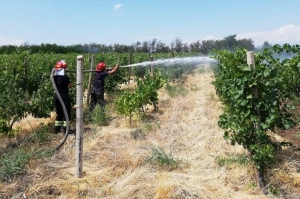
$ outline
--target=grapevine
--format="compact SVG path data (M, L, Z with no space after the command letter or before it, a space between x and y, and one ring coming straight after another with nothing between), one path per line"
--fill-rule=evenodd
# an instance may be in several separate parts
M269 49L264 49L264 51L255 53L255 69L247 64L246 49L238 49L234 52L226 50L214 50L214 58L219 61L218 65L219 69L215 74L215 80L213 83L223 105L223 112L220 116L218 124L224 131L224 138L229 139L232 144L239 144L249 151L259 171L263 174L265 170L274 160L274 154L278 146L273 143L268 132L270 131L274 132L276 128L287 129L295 125L296 120L293 110L295 109L294 102L299 86L300 50L298 45L293 46L286 44L282 46L277 45ZM281 53L293 53L292 58L280 59Z

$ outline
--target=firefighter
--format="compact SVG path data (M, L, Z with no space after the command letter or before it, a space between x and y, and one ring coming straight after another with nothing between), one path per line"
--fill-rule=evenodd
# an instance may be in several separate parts
M70 121L71 111L71 104L69 94L69 89L72 85L71 81L66 73L67 64L65 60L60 60L62 61L57 62L55 66L54 79L55 84L64 104L66 108L69 119ZM65 134L67 125L66 119L62 105L59 100L59 99L56 93L55 96L56 116L54 134L58 134L61 130L62 127ZM69 133L74 133L74 130L69 130Z
M107 71L105 62L101 62L96 65L96 70L94 78L93 88L91 94L91 100L90 104L89 111L92 112L98 103L103 111L105 105L104 96L104 91L105 79L107 76L112 74L116 72L119 66L117 63L114 68L111 70Z

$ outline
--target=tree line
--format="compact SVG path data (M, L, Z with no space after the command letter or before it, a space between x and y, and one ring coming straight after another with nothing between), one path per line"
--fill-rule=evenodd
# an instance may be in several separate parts
M232 51L236 48L244 48L248 50L255 51L260 49L255 48L253 39L236 39L236 34L227 36L223 39L215 40L214 39L208 40L203 40L190 43L185 43L178 37L168 45L159 40L155 39L150 40L141 42L139 40L131 45L117 44L117 43L109 45L92 43L88 44L77 44L65 46L64 45L50 44L49 43L37 45L30 45L26 42L20 46L10 45L6 45L0 46L0 54L9 54L15 52L18 50L30 50L31 53L59 53L63 54L70 53L156 53L160 53L179 52L177 53L186 52L197 53L207 55L214 49L218 50L222 50L226 49ZM266 41L261 48L270 47L272 46Z

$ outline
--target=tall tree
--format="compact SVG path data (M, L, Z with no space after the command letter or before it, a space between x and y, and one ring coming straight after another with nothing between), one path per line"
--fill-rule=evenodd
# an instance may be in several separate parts
M200 50L201 53L206 55L208 54L213 50L215 41L213 40L202 40L202 42Z
M236 34L232 35L230 35L224 38L225 42L226 40L227 45L227 49L230 50L234 50L235 46L237 45Z
M201 45L200 41L195 42L191 43L189 47L191 52L196 52L196 53L200 52L200 49Z
M237 42L236 47L241 48L246 48L248 50L253 50L255 49L254 42L250 39L244 39L246 38L237 40Z

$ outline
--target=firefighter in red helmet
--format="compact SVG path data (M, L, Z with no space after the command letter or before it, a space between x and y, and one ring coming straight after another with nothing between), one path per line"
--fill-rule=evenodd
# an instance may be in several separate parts
M93 88L91 94L91 100L89 109L91 113L92 112L97 104L99 104L102 109L103 109L105 105L104 100L104 92L105 78L109 75L115 73L119 66L117 63L114 68L111 70L107 71L106 68L106 64L103 62L101 62L96 65L96 70L94 78Z
M55 66L54 79L55 84L60 95L63 101L66 108L69 119L70 119L71 108L71 104L69 94L69 87L72 86L71 82L68 76L66 73L67 64L65 60L60 60L62 61L57 62ZM66 130L66 124L67 124L65 115L63 110L62 105L59 100L57 95L55 94L56 117L54 131L56 134L60 132L63 126L64 134ZM71 131L68 132L71 133Z

